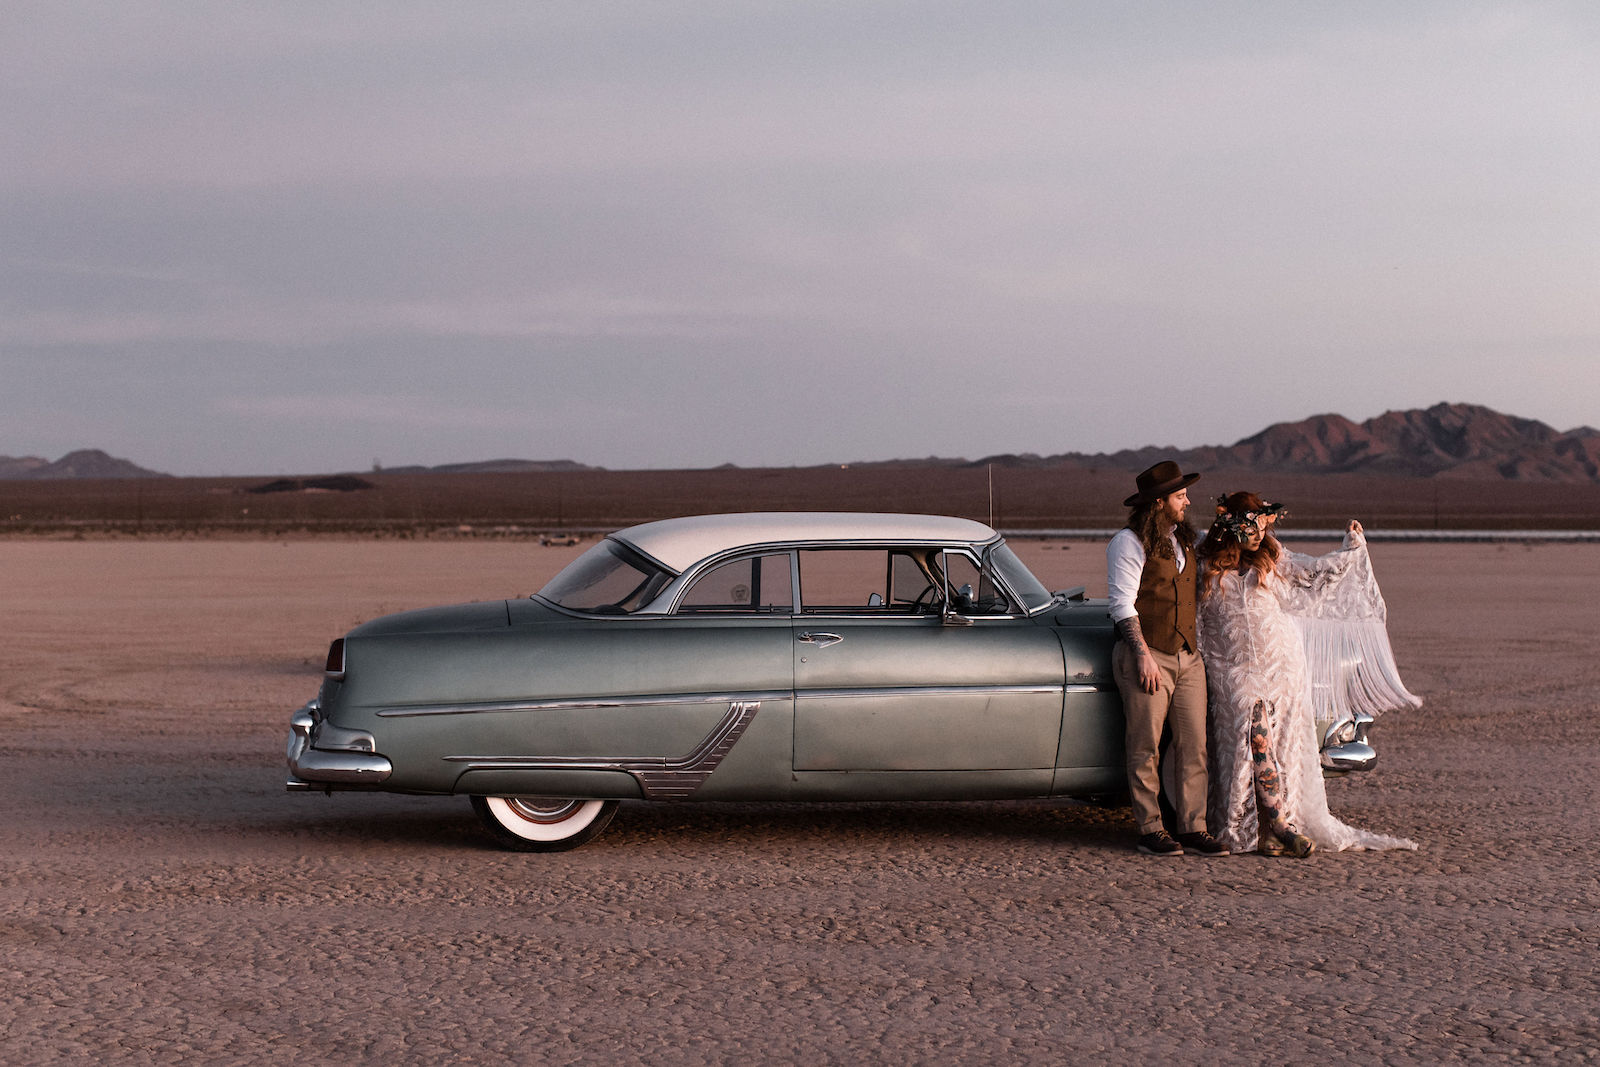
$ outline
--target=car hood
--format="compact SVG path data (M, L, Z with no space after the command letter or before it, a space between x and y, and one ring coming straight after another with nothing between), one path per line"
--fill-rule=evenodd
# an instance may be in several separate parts
M364 637L403 634L489 630L503 629L510 625L507 604L503 601L489 601L428 608L383 616L360 625L349 632L348 637Z

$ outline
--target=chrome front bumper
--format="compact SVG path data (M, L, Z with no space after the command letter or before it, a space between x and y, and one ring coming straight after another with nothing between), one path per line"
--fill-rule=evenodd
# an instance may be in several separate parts
M286 752L289 775L285 788L292 791L376 788L388 779L393 771L390 759L375 753L375 741L371 735L361 731L339 729L321 720L319 701L314 699L292 714Z
M1321 763L1325 772L1337 774L1353 771L1363 771L1371 769L1377 763L1377 753L1368 741L1368 732L1373 721L1372 716L1360 712L1331 726L1325 731L1321 753Z
M1322 750L1322 764L1325 769L1344 772L1349 771L1363 771L1371 769L1377 763L1377 754L1374 748L1363 742L1350 742Z

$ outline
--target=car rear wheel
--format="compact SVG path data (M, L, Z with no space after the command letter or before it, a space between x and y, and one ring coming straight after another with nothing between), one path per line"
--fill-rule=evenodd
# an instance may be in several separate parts
M473 795L471 801L474 811L500 844L515 851L556 852L576 848L600 834L613 818L619 804L618 800L532 797L490 797Z

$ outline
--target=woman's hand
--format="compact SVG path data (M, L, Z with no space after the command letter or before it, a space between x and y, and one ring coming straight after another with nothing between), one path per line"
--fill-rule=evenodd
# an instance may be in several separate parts
M1351 519L1348 523L1345 532L1345 542L1348 547L1364 543L1364 530L1359 520Z

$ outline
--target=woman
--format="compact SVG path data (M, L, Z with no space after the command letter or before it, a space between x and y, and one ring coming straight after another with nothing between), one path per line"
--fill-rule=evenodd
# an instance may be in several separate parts
M1317 850L1416 848L1412 841L1363 831L1336 820L1328 811L1315 731L1314 690L1336 718L1358 711L1375 712L1422 703L1399 680L1385 630L1386 610L1371 570L1361 524L1349 522L1341 549L1316 559L1286 551L1269 531L1284 510L1252 493L1238 492L1220 498L1216 518L1197 553L1202 563L1198 639L1209 682L1211 765L1208 820L1211 830L1231 851L1303 857Z

